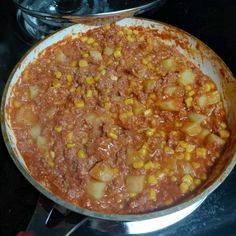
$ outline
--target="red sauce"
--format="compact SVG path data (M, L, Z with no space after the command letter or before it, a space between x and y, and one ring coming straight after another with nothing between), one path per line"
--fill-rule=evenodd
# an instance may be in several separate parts
M219 92L211 79L205 75L174 48L164 45L154 31L140 27L124 28L114 25L92 30L73 39L69 38L47 48L36 60L29 64L14 87L9 112L13 129L17 139L17 145L33 177L54 194L78 206L100 212L119 214L131 214L147 212L167 207L180 201L193 192L206 180L224 148L225 142L229 135L226 124L225 113Z

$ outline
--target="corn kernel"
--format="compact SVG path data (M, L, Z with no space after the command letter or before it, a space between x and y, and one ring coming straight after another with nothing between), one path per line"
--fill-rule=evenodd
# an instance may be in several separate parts
M143 58L142 60L142 64L147 65L149 61L148 60L147 58Z
M77 157L80 159L85 159L86 158L86 154L83 149L80 149L77 154Z
M177 177L176 176L172 176L171 179L172 182L176 182L177 181Z
M141 160L139 161L137 161L133 162L133 168L138 169L142 168L144 166L144 162Z
M69 90L72 94L73 93L76 91L76 87L75 86L71 86Z
M153 136L155 132L155 129L154 128L150 128L146 130L146 135L149 137Z
M144 167L146 170L153 169L154 169L155 166L153 162L151 161L147 161L149 162L145 163Z
M94 84L94 80L91 76L87 76L86 79L86 83L89 85L93 85Z
M59 133L62 131L62 127L61 126L57 126L53 128L55 129L54 130Z
M199 179L194 179L194 183L197 187L198 186L201 184L201 180Z
M193 90L188 92L188 96L192 97L195 93Z
M184 100L187 107L191 107L192 105L193 98L191 97L189 97Z
M52 159L48 159L47 162L49 167L54 167L55 164L53 160Z
M51 150L49 153L51 158L54 159L55 159L55 152Z
M193 162L192 165L194 169L198 169L200 166L200 164L196 162Z
M77 108L83 108L85 104L84 103L84 102L80 100L76 100L75 99L74 104L76 107Z
M60 82L58 80L54 80L53 83L52 83L54 88L60 88L61 86Z
M220 127L223 129L226 129L227 127L226 123L225 122L221 122L223 123L220 123Z
M80 37L80 38L82 42L86 42L88 39L88 37L87 36L84 36Z
M111 75L110 79L114 81L117 81L118 79L118 77L114 75Z
M147 181L149 185L156 185L157 183L157 178L153 175L151 175L149 176Z
M134 38L130 35L129 34L126 38L128 42L134 42Z
M134 103L134 99L132 98L128 98L126 99L125 100L125 105L133 105Z
M133 112L122 112L124 113L120 113L119 116L120 120L126 119L132 116L133 116Z
M133 198L137 196L137 193L135 192L130 192L129 195L132 199Z
M205 92L209 92L215 88L215 85L211 82L209 82L204 85L204 90Z
M182 123L177 121L176 123L175 121L175 126L178 128L182 126Z
M100 76L98 75L97 74L94 78L94 82L95 80L96 82L100 80Z
M123 32L123 31L118 31L117 34L117 36L121 37L121 35L122 37L124 33Z
M180 186L180 191L182 194L186 193L189 189L189 185L186 183L181 183Z
M180 140L182 141L179 141L179 145L183 148L186 149L186 148L188 144L184 141Z
M82 142L81 140L82 144L86 144L88 141L88 137L86 137L82 138Z
M66 79L68 82L69 83L73 82L72 81L72 76L68 74L66 77Z
M103 30L109 30L111 28L109 24L107 26L106 24L103 28L105 29Z
M108 66L112 64L113 62L112 58L111 60L110 58L106 64L106 66Z
M89 37L86 42L88 43L86 44L93 44L95 41L95 39L91 37Z
M82 56L84 58L88 58L89 56L89 54L87 53L83 53Z
M73 67L75 67L77 63L77 61L72 61L74 62L71 62L70 66Z
M228 130L220 130L219 133L221 138L229 138L230 134Z
M180 160L184 159L184 153L178 153L175 155L176 159Z
M137 30L133 30L133 34L138 35L139 33L139 31Z
M148 151L148 149L147 145L144 144L141 149L140 148L138 152L140 156L146 156Z
M74 140L73 139L74 135L72 131L71 131L67 134L66 139L68 141Z
M88 62L86 60L82 59L79 61L79 67L84 68L82 67L87 67L88 66Z
M59 71L56 71L55 73L55 77L58 79L60 79L62 75L63 74Z
M186 150L184 148L178 145L175 149L176 152L184 152Z
M207 154L207 150L204 148L196 148L196 152L197 156L204 158L205 158Z
M68 143L67 146L67 148L71 148L75 147L75 144L73 143Z
M122 54L120 49L117 48L114 52L113 54L115 58L121 57Z
M118 137L114 129L111 129L108 133L107 131L107 136L115 140L118 138Z
M93 96L93 91L91 90L87 90L86 96L89 98L92 98Z
M20 102L16 101L14 101L14 106L15 108L19 108L20 106Z
M149 98L152 99L156 99L157 95L156 97L156 94L152 93L150 95L149 93Z
M154 189L150 189L149 192L149 200L156 201L156 191Z
M195 149L195 145L191 144L187 144L185 149L187 153L188 152L190 153L193 152Z
M139 38L139 42L144 42L145 40L144 36L142 36Z
M106 110L110 110L111 106L111 103L110 102L106 102L104 103L104 107Z
M186 91L191 91L192 90L192 86L190 85L186 85L185 88Z
M185 160L189 161L191 158L191 154L187 152L185 153L184 154Z
M173 199L168 199L164 202L166 206L168 206L172 204L173 203Z
M150 62L147 64L148 69L154 69L155 68L153 64Z
M144 111L144 116L146 117L150 117L152 114L152 110L150 109L148 109Z
M164 150L165 153L171 155L175 153L173 149L169 147L165 147Z
M131 29L127 28L125 30L127 34L128 35L132 35L133 31Z
M164 138L166 137L166 133L163 131L159 131L159 135Z

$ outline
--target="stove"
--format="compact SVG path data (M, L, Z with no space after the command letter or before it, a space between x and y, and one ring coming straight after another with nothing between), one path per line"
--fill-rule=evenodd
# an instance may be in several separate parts
M93 236L114 235L120 236L125 234L118 233L108 233L101 230L100 224L104 225L108 228L113 226L107 222L103 222L83 217L58 206L38 193L36 189L28 183L20 173L12 161L5 147L2 137L0 135L1 164L0 169L0 236L16 235L20 231L27 231L36 236L46 235L89 235ZM162 21L174 25L183 29L196 36L207 44L221 56L235 74L236 54L236 30L235 26L236 18L236 4L235 0L229 0L225 1L219 0L167 0L164 6L158 10L155 9L141 16ZM169 227L156 232L145 234L147 236L161 235L162 236L172 236L179 235L186 236L191 235L195 236L214 235L236 235L236 189L234 186L236 179L236 173L234 170L223 184L207 198L197 210L183 220ZM34 42L31 35L25 33L18 22L20 15L12 1L2 0L0 6L0 98L7 78L14 66L26 51L31 47Z

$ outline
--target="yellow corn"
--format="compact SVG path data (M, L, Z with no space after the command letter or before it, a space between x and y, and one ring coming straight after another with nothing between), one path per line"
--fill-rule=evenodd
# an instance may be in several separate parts
M14 101L14 106L15 108L19 108L20 106L20 102L16 101Z
M147 58L143 58L142 60L142 64L147 65L149 61L148 60Z
M180 186L180 192L184 194L185 193L189 190L189 185L186 183L181 183Z
M114 52L113 54L115 58L121 57L122 54L120 49L118 47Z
M84 36L80 37L80 38L82 42L86 42L88 39L88 37L87 36Z
M156 201L156 191L154 189L150 189L149 192L149 200Z
M186 152L189 152L190 153L194 151L195 149L195 145L192 144L188 144L188 142L185 148Z
M188 96L191 97L196 93L192 90L193 91L189 91L188 94Z
M192 90L192 86L190 85L186 85L185 88L186 91L191 91Z
M176 182L177 181L177 177L176 176L172 176L171 179L172 182Z
M79 61L79 67L84 68L82 67L87 67L88 66L88 62L86 60L82 59Z
M179 141L179 145L183 148L186 149L186 148L188 144L184 141L180 140L182 141Z
M147 181L149 185L156 185L157 183L157 178L153 175L151 175L149 176Z
M193 183L193 179L191 175L185 175L184 177L183 175L182 182L186 183L190 185Z
M185 160L189 161L191 158L191 154L187 152L185 153L184 154Z
M219 133L221 138L229 138L230 134L228 130L220 130Z
M86 96L89 98L92 98L93 96L93 91L91 90L87 90Z
M56 71L55 73L55 77L58 79L60 79L62 75L63 74L59 71Z
M167 154L171 155L175 153L173 149L167 146L167 147L164 148L164 152Z
M200 166L200 164L196 162L193 162L192 165L194 169L198 169Z
M69 84L70 83L72 82L72 76L68 74L66 77L66 78Z
M138 35L139 33L139 31L137 30L133 30L133 34Z
M126 119L132 116L133 116L133 112L122 112L124 113L120 113L119 116L119 117L121 120Z
M125 105L133 105L134 103L134 99L132 98L128 98L126 99L125 100Z
M134 42L134 38L130 35L129 34L126 38L128 42Z
M82 56L84 58L88 58L89 56L89 54L87 53L83 53Z
M80 149L77 154L78 158L81 159L85 159L86 158L86 154L83 149Z
M93 85L94 84L94 80L91 76L87 76L86 79L86 83L89 85Z
M114 129L111 129L108 133L107 131L107 136L115 140L118 138L118 137Z
M150 109L148 109L144 111L144 116L146 117L150 117L152 114L152 110Z
M59 133L60 132L62 131L62 127L61 126L58 126L54 127L54 130Z
M139 42L144 42L145 40L144 36L142 36L139 38Z
M146 164L145 162L144 169L149 170L150 169L154 169L155 166L153 162L152 161L148 161Z
M123 31L118 31L117 34L117 36L121 37L121 35L122 37L124 33L123 32Z
M169 199L164 202L166 206L167 205L168 206L172 204L173 203L173 199Z
M127 28L125 30L127 34L128 35L132 35L133 31L131 29Z
M176 152L184 152L186 150L184 148L178 145L175 149Z
M146 130L146 135L149 137L153 136L155 132L155 129L154 128L150 128Z
M133 162L133 168L138 169L142 168L144 166L144 162L141 160L139 161L137 161Z
M150 95L149 93L149 98L152 99L156 99L156 97L157 97L155 93L151 93Z
M76 100L75 99L74 104L77 108L83 108L85 104L84 103L84 102L80 100Z
M137 196L137 193L135 192L130 192L129 195L132 199L133 198Z
M74 62L71 62L70 66L73 67L75 67L77 63L77 61L72 61Z
M207 179L207 175L204 173L203 172L200 176L201 181L202 180L206 180Z
M201 180L199 179L194 179L194 183L197 187L198 186L201 184Z
M89 37L86 42L88 43L86 44L93 44L95 41L95 39L91 37Z
M53 83L53 87L56 88L60 88L61 86L60 82L58 80L54 80Z
M184 100L187 107L191 107L192 105L193 98L191 97L189 97Z
M211 82L209 82L204 85L204 90L205 92L209 92L215 88L215 85Z
M226 123L225 122L221 122L223 123L220 123L220 127L223 129L226 129L227 127Z
M175 121L175 126L178 128L182 126L182 123L177 121L176 123Z
M197 156L204 158L205 158L207 154L207 150L204 148L196 148L196 152Z
M148 149L147 145L144 144L141 149L140 148L138 152L140 156L146 156L148 151Z
M184 159L184 153L178 153L175 155L176 159L180 160Z
M53 160L52 159L48 159L47 162L49 167L54 167L55 164Z
M76 87L72 86L71 86L69 90L72 94L73 93L76 91Z
M104 103L104 107L106 110L110 110L111 106L111 103L110 102L106 102Z
M54 159L55 159L55 152L51 150L49 153L51 158Z
M99 81L100 80L100 76L98 75L97 74L94 78L94 81Z
M68 143L67 146L67 148L71 148L75 147L75 144L71 143Z
M73 139L74 135L72 131L71 131L67 134L66 139L68 141L74 140Z

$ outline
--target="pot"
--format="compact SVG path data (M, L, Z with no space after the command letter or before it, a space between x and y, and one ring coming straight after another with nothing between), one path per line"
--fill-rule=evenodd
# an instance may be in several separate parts
M225 151L214 167L212 173L203 185L183 202L177 204L166 209L143 214L127 215L105 214L81 208L70 203L60 198L49 191L34 179L32 177L16 145L16 139L12 130L9 117L6 111L7 106L11 101L11 92L14 85L27 65L38 56L40 52L51 45L56 43L69 35L75 35L80 32L85 32L99 26L77 24L61 30L55 33L37 44L25 54L25 55L15 67L10 76L7 82L3 96L1 107L1 122L4 139L9 152L15 164L28 181L43 194L59 205L80 214L97 220L93 223L94 227L104 231L128 233L144 233L154 231L168 226L175 223L188 215L196 209L225 179L233 169L236 162L236 111L235 107L236 101L236 81L228 67L225 64L210 48L196 38L185 32L172 26L159 22L138 18L127 18L117 22L118 25L125 26L138 26L149 27L155 30L163 42L176 48L192 62L200 68L204 73L212 78L216 84L222 96L226 111L229 127L231 131L231 136ZM109 227L104 224L104 220L110 222Z

